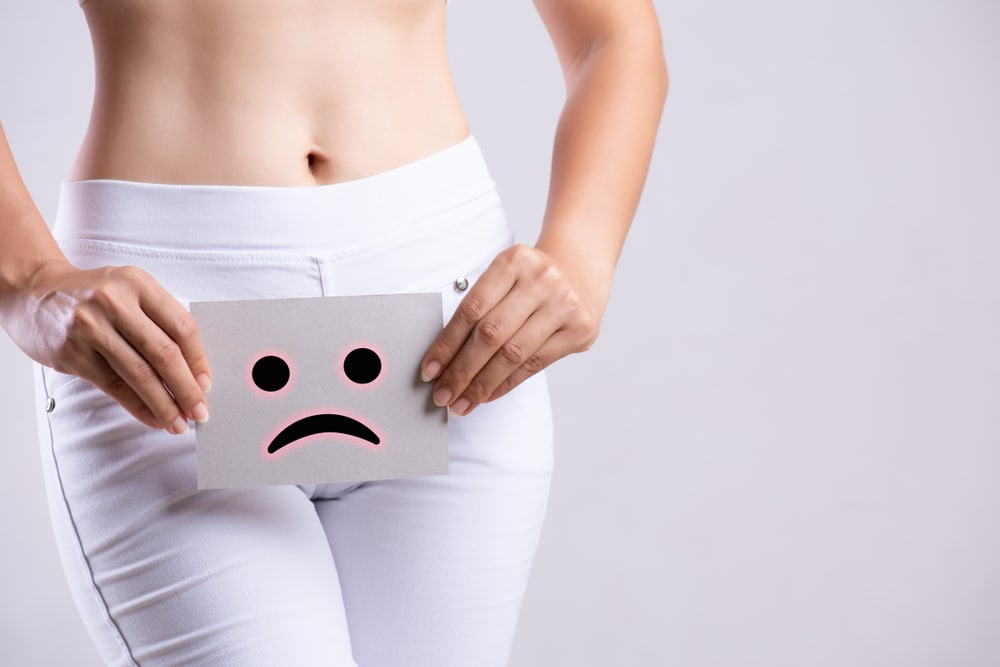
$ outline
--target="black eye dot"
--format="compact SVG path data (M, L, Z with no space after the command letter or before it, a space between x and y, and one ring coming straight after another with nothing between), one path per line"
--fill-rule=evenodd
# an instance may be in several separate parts
M366 384L375 380L381 372L382 364L378 354L369 348L358 348L351 351L344 360L344 372L350 380L359 384Z
M290 376L290 370L288 364L280 357L269 355L261 358L254 365L252 371L252 378L255 385L264 391L273 392L280 390L288 383Z

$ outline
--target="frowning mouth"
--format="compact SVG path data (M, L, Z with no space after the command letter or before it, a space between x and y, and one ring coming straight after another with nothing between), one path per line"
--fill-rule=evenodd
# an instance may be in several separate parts
M306 437L322 433L339 433L355 437L375 445L379 445L381 441L377 434L368 427L357 420L347 416L338 414L316 414L297 420L278 433L268 446L267 452L273 454L289 444Z

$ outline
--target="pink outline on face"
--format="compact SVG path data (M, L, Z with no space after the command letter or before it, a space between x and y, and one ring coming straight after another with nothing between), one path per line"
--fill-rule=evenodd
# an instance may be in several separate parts
M366 422L359 413L334 407L329 409L302 410L284 422L278 427L272 430L262 445L261 450L263 458L270 459L280 456L287 451L297 449L301 445L324 436L330 437L340 441L364 445L373 451L377 451L385 447L385 437L381 430L375 426ZM302 419L323 414L336 414L346 416L363 424L374 432L381 442L377 445L356 437L336 432L322 432L309 435L290 443L273 453L267 451L270 444L285 428Z
M254 394L267 399L275 399L284 395L297 380L297 368L289 354L276 348L264 348L252 355L250 362L246 368L244 374L246 383ZM273 356L278 357L284 361L288 366L289 370L289 380L282 388L276 391L272 392L265 391L256 385L252 376L253 367L259 360L266 356Z
M337 372L343 383L350 388L359 391L367 391L372 390L380 386L390 369L385 354L378 345L365 341L356 341L345 346L338 358ZM346 358L350 353L359 348L368 348L375 352L379 357L381 364L381 369L379 374L373 382L365 383L356 383L347 376L344 367Z

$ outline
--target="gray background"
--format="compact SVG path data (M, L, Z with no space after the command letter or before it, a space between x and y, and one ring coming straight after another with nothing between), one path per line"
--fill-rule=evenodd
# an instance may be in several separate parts
M556 474L549 514L514 650L514 667L565 665L982 667L1000 665L1000 268L1000 5L991 1L662 1L657 1L673 83L644 199L623 257L601 337L592 352L565 360L551 372L558 438ZM544 206L551 138L563 95L555 55L529 2L462 0L449 6L452 56L463 100L521 239L530 242ZM31 412L28 364L5 338L0 344L3 464L0 468L0 649L4 664L97 665L60 575L44 505ZM58 187L85 126L92 72L85 25L74 0L40 3L0 0L0 114L30 189L51 221Z

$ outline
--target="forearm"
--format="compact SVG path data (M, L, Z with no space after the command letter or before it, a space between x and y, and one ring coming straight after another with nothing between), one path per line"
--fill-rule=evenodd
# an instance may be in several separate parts
M50 260L66 260L53 238L25 186L13 158L2 127L0 125L0 324L5 322L5 306L17 292L29 282L31 277L41 265Z
M667 75L658 28L649 27L612 36L590 46L576 62L564 62L568 95L556 130L548 201L537 248L565 263L572 264L588 281L603 309L610 291L611 278L643 188L667 90Z

